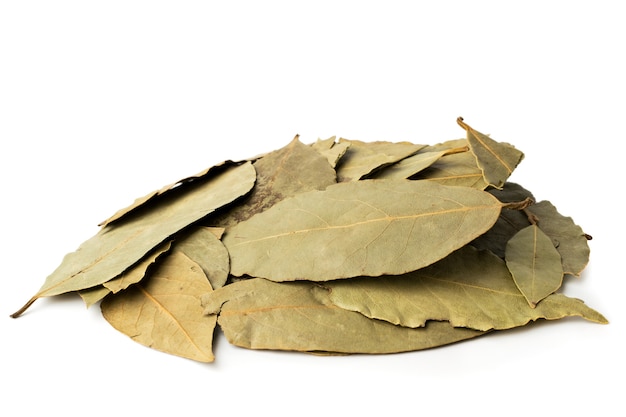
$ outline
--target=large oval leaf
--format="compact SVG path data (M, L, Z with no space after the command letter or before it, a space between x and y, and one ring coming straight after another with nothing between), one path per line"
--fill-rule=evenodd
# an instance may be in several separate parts
M104 227L94 236L82 244L76 251L65 256L61 264L45 281L42 287L22 308L11 316L16 317L23 313L36 299L97 286L119 275L159 244L172 235L192 223L248 192L254 184L256 177L254 167L248 162L241 165L225 167L214 175L172 190L152 204L139 209L119 220Z
M426 349L455 342L485 334L474 330L452 327L448 322L431 322L424 328L414 329L397 326L378 320L372 320L358 313L342 309L332 304L328 298L328 291L314 284L307 282L275 283L257 277L228 285L202 297L206 314L219 314L218 323L231 344L252 349L271 349L313 352L354 353L390 353Z
M325 190L304 193L282 201L266 211L232 227L222 238L231 256L231 274L238 276L245 274L277 281L287 281L303 279L318 281L367 275L400 274L427 266L466 244L490 228L498 217L502 204L489 193L464 187L443 186L429 181L389 180L365 180L332 185Z
M368 317L387 321L394 324L410 327L424 326L429 320L445 320L456 326L466 327L484 331L492 329L501 330L521 326L538 319L554 320L569 316L580 316L593 322L606 323L606 319L579 300L567 297L561 294L554 294L541 301L535 308L531 308L516 286L503 260L488 251L482 251L466 246L431 266L400 276L387 276L374 279L369 277L327 282L322 285L331 289L330 300L337 306L364 314Z
M174 251L162 260L145 281L117 294L110 295L101 302L101 309L104 317L113 327L132 338L136 342L160 351L203 362L211 362L215 359L212 350L212 341L216 320L215 316L205 316L201 304L201 296L212 291L210 284L200 267L181 252Z

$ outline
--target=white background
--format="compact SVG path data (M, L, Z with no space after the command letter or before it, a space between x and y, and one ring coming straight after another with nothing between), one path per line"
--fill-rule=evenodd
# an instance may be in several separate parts
M1 271L0 308L0 414L4 416L56 413L67 416L144 415L445 415L468 412L483 415L624 415L623 394L625 317L623 192L625 95L624 14L620 2L601 1L277 2L124 1L7 1L0 4ZM251 351L233 347L219 334L215 344L216 363L201 364L157 352L135 343L108 325L96 307L86 310L78 296L63 296L39 300L17 321L8 317L38 290L63 257L96 232L98 222L148 192L227 159L243 159L284 146L297 134L307 143L334 135L361 140L405 140L428 144L465 136L455 120L459 115L478 130L519 147L527 156L510 179L529 188L539 200L548 199L592 235L590 264L581 277L568 279L562 292L582 299L612 322L605 326L575 319L541 323L432 350L397 355L325 357L296 353Z

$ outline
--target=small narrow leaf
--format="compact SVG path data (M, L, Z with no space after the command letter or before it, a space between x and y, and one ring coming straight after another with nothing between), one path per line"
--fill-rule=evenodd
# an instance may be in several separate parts
M304 282L277 283L257 278L253 278L228 285L202 297L206 314L219 314L218 322L229 342L234 345L251 349L271 349L313 352L356 353L391 353L425 349L452 343L485 334L474 330L452 327L448 322L429 322L426 327L417 329L396 326L380 320L372 320L361 314L343 309L332 304L328 298L328 291L312 283Z
M200 266L180 252L172 252L158 264L158 268L145 281L117 294L108 296L101 304L102 313L106 320L115 328L139 343L160 351L202 362L212 362L214 358L212 347L213 335L217 316L205 316L201 304L201 296L212 291L211 287Z
M369 142L365 142L340 138L339 144L348 143L349 147L337 166L337 182L355 181L363 178L384 166L397 162L417 152L426 146L413 144L409 142L389 142L385 141Z
M443 185L460 186L468 187L483 190L489 186L484 180L482 172L476 163L476 159L471 152L462 152L445 155L443 156L427 168L417 174L413 179L427 179ZM463 141L453 141L450 145L454 144L467 143L464 139Z
M318 281L367 275L400 274L427 266L466 244L490 228L497 219L501 209L501 203L489 193L464 187L442 186L429 181L391 180L366 180L332 185L325 190L304 193L282 201L266 211L232 227L224 236L223 241L231 256L231 274L237 276L245 274L277 281L287 281L303 279Z
M496 188L501 188L507 179L523 158L524 154L511 145L504 143L498 142L472 128L468 125L459 117L456 122L467 131L467 137L471 150L474 154L478 165L482 171L485 181L490 185Z
M517 232L508 242L505 253L506 264L512 275L516 285L527 300L529 305L534 308L537 303L560 288L563 277L563 272L560 255L553 245L552 241L537 225L533 224Z

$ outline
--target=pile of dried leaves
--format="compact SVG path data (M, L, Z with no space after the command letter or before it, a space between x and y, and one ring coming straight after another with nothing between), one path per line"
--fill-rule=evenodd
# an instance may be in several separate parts
M425 349L523 325L539 319L553 320L575 315L600 324L608 320L579 300L557 293L566 275L578 276L589 261L588 235L568 217L563 217L549 201L535 202L530 192L507 180L524 155L510 144L498 142L468 126L460 117L457 121L468 137L429 146L403 142L366 142L331 138L305 146L297 137L282 149L244 161L227 161L147 195L101 223L101 231L68 255L38 291L13 317L21 315L36 299L75 291L90 305L99 302L106 321L135 341L161 351L204 362L213 362L212 342L216 323L234 345L255 349L291 350L322 353L387 353Z

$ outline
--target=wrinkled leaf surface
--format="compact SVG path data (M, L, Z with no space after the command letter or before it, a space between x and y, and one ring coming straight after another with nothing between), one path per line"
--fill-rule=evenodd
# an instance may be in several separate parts
M284 198L303 192L311 190L321 190L332 184L336 183L336 174L326 158L310 146L302 144L297 136L287 146L278 150L265 155L254 162L257 178L256 185L243 202L235 205L224 213L215 218L206 219L208 223L215 226L228 227L245 220L256 214L265 210Z
M448 322L431 322L424 328L414 329L397 326L378 320L372 320L358 313L339 308L328 300L328 291L312 283L304 282L277 283L258 278L254 278L228 285L202 298L206 314L219 314L218 322L229 342L237 346L253 349L269 349L314 352L358 353L391 353L431 348L478 336L484 333L473 330L453 327Z

